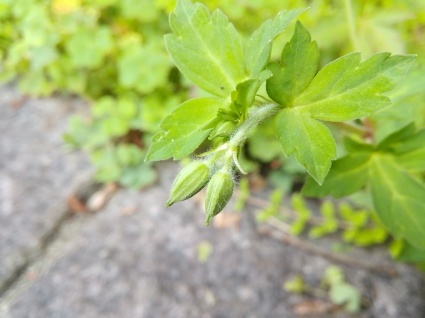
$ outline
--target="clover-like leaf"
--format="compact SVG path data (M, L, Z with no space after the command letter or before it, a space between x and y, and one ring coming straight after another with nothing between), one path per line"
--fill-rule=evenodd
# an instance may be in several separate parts
M276 122L276 126L277 136L282 146L283 151L287 157L288 155L295 154L297 161L306 168L309 173L317 182L321 184L325 178L331 166L331 161L336 158L336 147L335 142L331 133L327 126L319 121L311 117L306 113L302 111L298 111L297 108L285 108L277 115Z
M248 78L245 68L241 43L237 31L222 12L217 10L210 14L206 6L198 3L194 4L187 0L179 0L174 12L170 16L170 25L174 33L165 36L166 47L172 59L182 73L201 88L210 93L217 96L226 97L234 90L237 84Z
M146 160L151 161L165 160L171 157L175 159L180 159L186 156L195 150L208 136L212 129L207 127L210 122L215 119L219 108L223 106L223 99L219 98L197 98L185 102L176 109L167 117L163 121L160 126L162 130L153 137L153 142L147 155Z

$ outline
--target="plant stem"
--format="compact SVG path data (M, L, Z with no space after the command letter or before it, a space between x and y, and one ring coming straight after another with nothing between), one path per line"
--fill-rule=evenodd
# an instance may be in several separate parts
M351 40L355 51L358 51L359 49L356 31L356 27L355 22L353 9L351 0L344 0L344 2L346 14L349 30Z
M230 149L235 150L246 140L252 130L262 121L271 115L276 112L279 106L275 104L269 104L260 107L252 108L248 115L246 119L237 129L235 133L231 138L229 142Z

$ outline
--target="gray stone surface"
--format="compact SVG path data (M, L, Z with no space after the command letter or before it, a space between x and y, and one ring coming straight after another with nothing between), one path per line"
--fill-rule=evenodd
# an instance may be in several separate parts
M325 258L310 254L276 240L258 234L252 215L248 212L244 214L239 229L204 227L204 217L197 204L192 201L180 203L168 209L164 208L168 188L175 171L174 165L161 165L162 183L141 192L123 190L119 191L104 210L93 216L82 217L82 224L72 236L73 240L65 239L61 250L64 255L43 274L36 278L34 282L11 306L7 318L38 317L130 317L171 317L175 318L200 317L296 317L292 307L304 301L305 297L290 295L282 290L282 283L297 273L304 275L309 283L318 284L325 270L332 262ZM423 298L425 287L420 275L407 266L397 265L400 275L394 278L377 275L362 269L350 267L343 268L349 280L366 296L372 298L372 304L356 317L406 317L419 318L425 316L425 306ZM198 244L203 241L209 241L213 247L212 254L206 263L199 262L197 254ZM388 261L378 250L370 259ZM332 315L327 314L322 317L344 317L349 315L338 312ZM360 251L358 255L365 258L369 255Z
M69 115L86 107L82 102L75 99L46 98L42 99L25 99L12 87L3 85L0 89L0 245L0 291L5 288L9 281L32 259L38 254L43 244L43 239L51 233L66 213L66 198L81 180L90 176L91 169L83 154L71 153L66 150L62 142L62 137Z
M288 294L282 288L283 282L297 274L302 274L308 283L317 287L327 266L335 264L331 259L314 254L259 233L252 211L245 211L237 228L205 227L203 212L195 201L188 201L164 208L171 182L177 171L176 164L164 163L159 166L160 178L158 184L142 191L119 190L104 209L95 214L79 215L66 218L65 198L70 191L85 179L90 170L81 155L65 152L60 139L68 114L78 109L79 103L55 99L29 100L19 109L10 108L10 103L19 96L9 88L3 88L0 97L3 116L0 120L1 181L0 248L0 277L4 282L23 265L28 265L0 297L0 318L7 318L113 318L184 318L254 318L297 317L294 312L295 306L310 307L313 300L330 304L326 299ZM394 264L400 275L393 277L377 274L358 266L337 265L342 267L349 282L359 289L366 301L363 312L352 317L340 310L320 316L317 312L308 317L425 318L425 284L422 275L407 265ZM350 257L372 264L389 263L384 249L376 248L370 251L354 250ZM208 241L214 250L206 263L199 262L197 249L200 243ZM49 241L45 238L58 226L56 235ZM325 240L313 243L325 246L331 244Z

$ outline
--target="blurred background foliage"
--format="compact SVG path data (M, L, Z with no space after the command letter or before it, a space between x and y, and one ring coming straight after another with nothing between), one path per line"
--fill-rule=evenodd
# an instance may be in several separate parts
M173 0L0 0L0 38L1 82L15 81L23 93L42 96L58 93L82 96L91 104L89 118L74 116L65 139L70 146L86 150L96 168L96 179L103 182L116 181L125 186L138 188L154 181L156 176L151 166L143 160L152 135L157 132L162 118L187 98L205 94L196 90L178 71L169 58L164 46L163 35L169 32L168 15L175 5ZM425 2L418 0L317 0L313 1L303 0L213 0L204 2L210 9L221 8L240 32L243 42L264 21L282 10L303 7L311 7L300 18L319 45L322 65L350 51L361 51L364 58L381 51L418 54L418 62L406 81L390 94L395 103L370 119L370 125L374 128L377 139L381 139L411 121L415 121L418 127L425 127ZM292 158L284 158L279 144L274 138L270 123L266 121L249 140L242 160L245 170L266 172L275 185L287 190L303 179L304 171ZM272 56L277 59L284 44L293 33L289 28L276 43ZM353 23L350 28L350 17L354 18Z

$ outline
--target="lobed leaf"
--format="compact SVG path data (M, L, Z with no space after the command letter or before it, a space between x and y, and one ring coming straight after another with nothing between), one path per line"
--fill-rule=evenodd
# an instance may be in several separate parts
M208 136L212 129L206 127L210 122L215 119L219 108L223 106L223 99L219 98L197 98L185 102L176 109L167 117L163 121L160 126L162 130L153 137L153 143L150 148L147 155L146 160L151 161L165 160L169 158L180 159L186 156L195 150Z
M276 37L283 32L286 27L290 24L290 22L307 9L293 9L295 10L282 11L274 18L266 21L252 34L248 41L245 53L246 66L248 73L251 77L256 77L266 66L270 57L273 42Z
M390 56L390 53L378 53L360 64L360 53L354 52L339 58L323 67L303 93L295 99L294 106L300 107L317 119L329 121L347 121L370 115L390 104L390 99L382 94L392 89L410 68L415 59L415 55L400 55Z
M290 41L284 47L281 58L281 64L274 62L269 64L268 69L272 70L273 76L267 82L267 94L276 102L283 106L292 106L293 101L310 83L313 79L317 71L319 56L319 51L316 41L311 42L311 37L308 31L304 28L300 22L297 22L293 36Z
M367 172L370 164L370 160L372 153L362 152L357 153L352 153L332 163L332 168L321 186L310 177L307 180L302 190L302 193L307 196L320 197L331 195L336 198L342 197L353 193L364 187L368 178Z
M425 186L408 174L389 157L382 155L375 155L373 159L369 174L371 181L371 187L374 204L377 213L384 226L397 237L403 237L411 244L417 248L421 249L425 249Z
M276 122L276 127L277 137L281 144L286 157L294 153L298 162L305 167L311 176L320 184L323 182L331 166L331 161L336 158L336 146L332 135L328 127L319 121L312 118L307 114L294 108L285 108L277 115Z
M221 11L217 10L210 14L206 6L198 3L194 4L187 0L179 0L174 12L170 16L170 25L174 33L165 36L165 44L172 59L182 73L201 88L210 93L217 96L226 97L235 89L236 85L247 78L247 73L245 69L242 47L236 30Z

